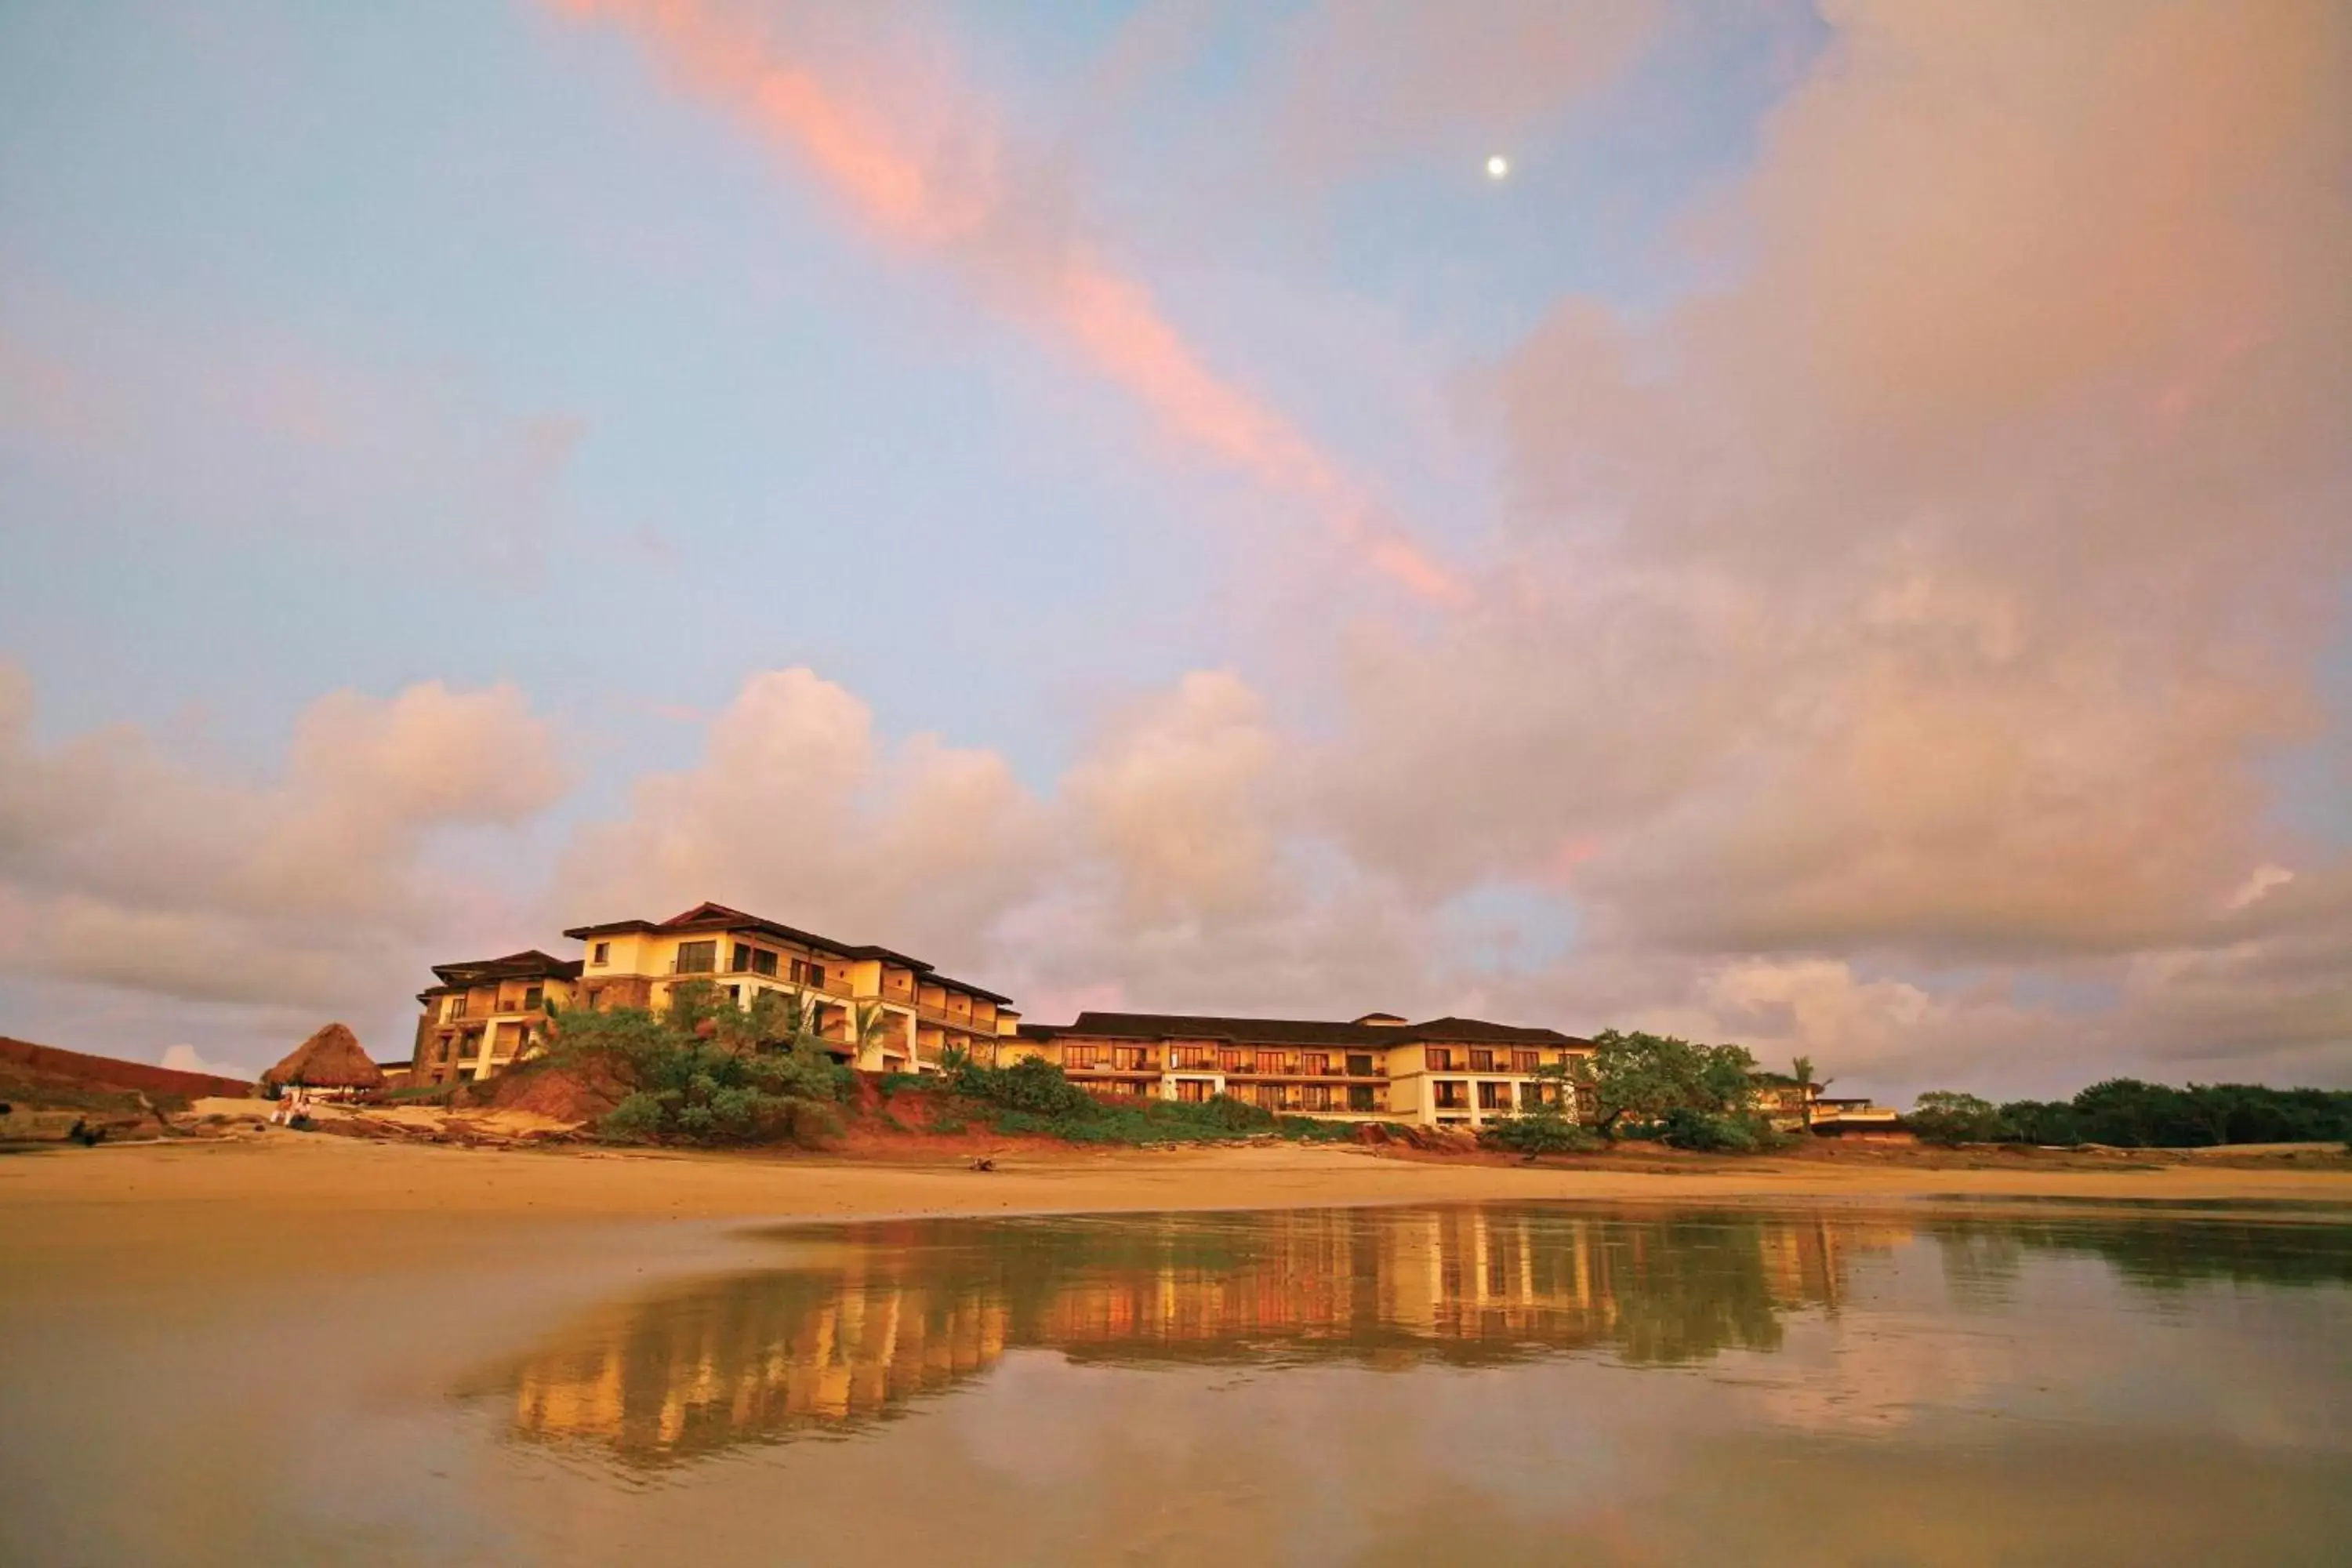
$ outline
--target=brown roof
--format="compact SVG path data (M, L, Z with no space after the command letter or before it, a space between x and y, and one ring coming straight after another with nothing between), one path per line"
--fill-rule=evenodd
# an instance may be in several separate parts
M581 960L562 960L536 950L529 950L499 958L433 965L433 972L449 987L461 987L505 979L553 978L578 979L584 968Z
M1327 1021L1097 1012L1087 1011L1067 1026L1022 1025L1022 1037L1043 1039L1064 1036L1149 1039L1186 1038L1229 1039L1238 1043L1289 1046L1383 1047L1423 1041L1444 1042L1486 1041L1580 1046L1591 1042L1548 1028L1517 1026L1449 1016L1404 1026Z
M366 1054L351 1029L338 1021L323 1026L263 1076L263 1082L280 1086L299 1085L304 1087L373 1089L383 1086L383 1072Z
M612 935L659 932L671 933L752 931L849 959L877 960L899 965L982 999L1007 1005L1012 999L972 984L938 974L932 964L882 946L843 942L707 900L657 923L634 920L566 929L565 937L583 941Z

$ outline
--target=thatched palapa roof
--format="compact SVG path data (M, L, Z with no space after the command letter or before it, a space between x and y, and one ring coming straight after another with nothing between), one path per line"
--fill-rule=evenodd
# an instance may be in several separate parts
M376 1089L383 1083L383 1072L365 1053L351 1028L338 1021L323 1026L263 1076L265 1084L328 1089Z

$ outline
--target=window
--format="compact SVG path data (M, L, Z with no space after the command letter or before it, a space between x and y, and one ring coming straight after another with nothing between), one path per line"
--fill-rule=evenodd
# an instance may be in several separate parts
M1180 1102L1190 1103L1204 1103L1210 1097L1211 1083L1207 1080L1199 1079L1183 1079L1178 1080L1176 1086L1177 1098Z
M717 942L713 940L682 942L677 949L673 971L679 973L709 973L716 972Z
M1328 1055L1324 1053L1307 1053L1303 1059L1303 1069L1306 1074L1318 1076L1328 1075L1330 1071Z
M743 973L751 968L752 949L746 943L737 942L732 944L730 969L731 973Z
M753 949L750 967L754 973L773 977L778 973L778 954L768 950Z
M1478 1086L1479 1103L1482 1110L1507 1110L1512 1108L1511 1085L1502 1082L1481 1082Z
M1206 1047L1193 1046L1171 1047L1171 1066L1177 1069L1205 1069L1209 1066L1211 1054Z
M1472 1048L1469 1053L1471 1071L1483 1072L1496 1070L1495 1053L1491 1048Z
M1512 1071L1520 1074L1531 1074L1538 1070L1539 1064L1539 1053L1532 1049L1516 1049L1511 1052Z
M526 989L522 1001L522 1007L526 1010L537 1009L542 1006L544 998L543 986L534 984Z
M1371 1076L1375 1073L1370 1054L1349 1054L1346 1058L1346 1070L1349 1076Z
M1230 1074L1245 1072L1245 1053L1238 1049L1220 1049L1217 1054L1219 1070Z
M1091 1068L1097 1066L1099 1058L1099 1047L1090 1045L1070 1045L1064 1047L1064 1066L1067 1068Z
M793 959L791 965L791 977L795 983L823 989L825 984L825 973L823 964L798 959Z
M1150 1065L1147 1049L1139 1047L1119 1047L1113 1048L1113 1064L1118 1070L1136 1071L1148 1068Z
M451 998L446 1012L446 1018L453 1021L466 1017L467 996L461 994Z
M606 942L599 942L593 944L591 960L592 965L602 966L608 964L610 952L610 943Z
M1425 1068L1432 1071L1452 1070L1453 1067L1450 1050L1442 1047L1424 1047Z
M1285 1054L1277 1051L1261 1051L1257 1053L1256 1068L1260 1075L1272 1075L1283 1073L1286 1069Z
M1323 1111L1330 1110L1330 1087L1323 1084L1311 1084L1304 1087L1301 1097L1301 1109L1310 1111Z
M1467 1084L1457 1080L1439 1082L1433 1085L1433 1104L1440 1109L1466 1109L1468 1105Z
M1348 1086L1348 1109L1352 1111L1372 1111L1375 1108L1375 1086L1368 1084L1354 1084Z

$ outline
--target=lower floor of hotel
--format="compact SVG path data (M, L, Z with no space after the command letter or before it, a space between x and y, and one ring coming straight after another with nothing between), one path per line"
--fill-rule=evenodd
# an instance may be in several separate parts
M1556 1104L1561 1088L1556 1080L1508 1075L1481 1076L1414 1075L1408 1078L1327 1081L1258 1078L1210 1071L1150 1071L1068 1068L1070 1079L1097 1093L1201 1103L1221 1095L1280 1113L1351 1120L1373 1118L1439 1125L1472 1126L1533 1110L1545 1100Z

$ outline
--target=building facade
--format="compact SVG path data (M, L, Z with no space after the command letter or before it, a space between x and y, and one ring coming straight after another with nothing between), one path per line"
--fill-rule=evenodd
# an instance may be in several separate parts
M796 996L812 1013L816 1035L840 1060L866 1071L937 1073L952 1051L991 1067L1042 1058L1095 1093L1202 1102L1221 1094L1289 1115L1474 1127L1574 1093L1561 1076L1591 1055L1592 1042L1556 1031L1448 1016L1418 1023L1381 1012L1345 1022L1083 1011L1067 1026L1024 1026L1005 995L940 974L931 964L883 947L843 942L712 902L658 921L626 920L571 928L563 935L582 944L581 957L559 958L535 949L494 959L436 965L436 984L422 993L411 1081L422 1085L486 1078L530 1056L547 1037L549 1006L665 1008L679 985L703 984L742 1008L769 993Z
M583 944L580 959L560 960L534 951L502 959L435 966L442 984L423 993L414 1082L435 1083L485 1077L522 1058L545 1033L545 999L565 1006L664 1008L680 984L705 984L746 1008L764 992L795 995L814 1013L817 1036L841 1061L873 1071L935 1072L950 1048L992 1061L998 1041L1013 1034L1020 1021L1005 995L940 974L929 963L878 946L845 943L714 903L705 903L664 921L628 920L572 928L563 934Z
M1066 1026L1022 1026L1013 1037L996 1042L1000 1064L1033 1055L1057 1063L1073 1080L1105 1094L1203 1101L1222 1093L1285 1114L1469 1126L1530 1110L1568 1091L1558 1075L1591 1055L1591 1042L1546 1028L1521 1027L1449 1016L1417 1024L1379 1012L1349 1022L1088 1012Z
M439 984L418 994L422 1008L406 1083L423 1085L486 1078L530 1054L543 1040L548 1019L546 1001L567 1006L574 1001L583 964L531 950L499 958L433 966Z

